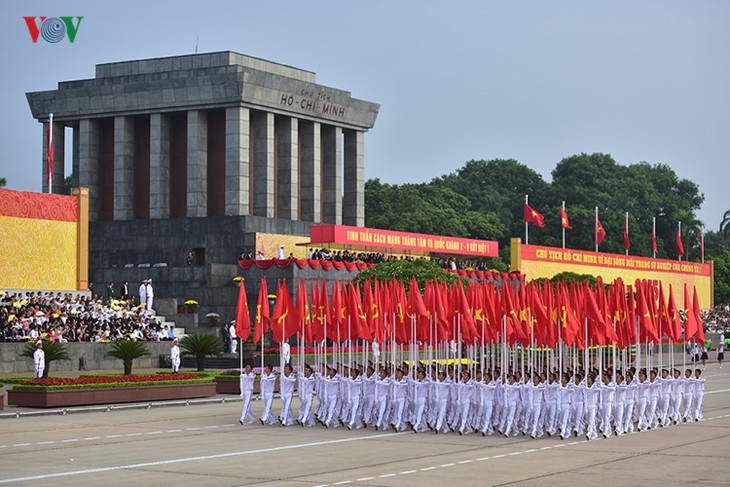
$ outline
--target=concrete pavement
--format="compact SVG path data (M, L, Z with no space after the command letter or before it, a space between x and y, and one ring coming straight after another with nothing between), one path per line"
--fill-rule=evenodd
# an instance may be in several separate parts
M474 486L501 485L539 486L590 482L596 485L730 485L730 368L721 369L711 363L704 373L707 379L704 421L595 441L490 437L380 432L361 430L239 425L240 402L212 403L179 407L121 410L0 420L0 485L76 486L165 484L199 486L333 486L338 485L375 486L470 485ZM254 402L255 413L260 413L262 403Z

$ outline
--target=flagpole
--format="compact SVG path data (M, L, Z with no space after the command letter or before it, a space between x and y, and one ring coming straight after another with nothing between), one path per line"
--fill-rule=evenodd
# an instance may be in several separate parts
M48 193L51 194L53 193L52 185L53 183L53 169L52 164L48 163L52 161L51 154L55 156L53 148L53 113L49 113L49 131L48 140L46 168L47 168Z
M565 249L566 243L566 230L561 218L562 236L562 248ZM565 201L562 201L562 209L564 213L565 211Z
M627 211L625 214L625 235L628 236L628 228L629 220L628 222L629 214ZM625 247L625 255L629 256L629 252L628 245L626 249Z
M524 222L525 228L525 244L528 245L529 243L528 222L526 221ZM525 195L525 204L528 205L529 205L529 195Z
M652 242L653 258L656 258L656 217L653 217L652 224Z
M701 259L701 263L705 263L704 241L704 234L702 230L702 229L699 230L700 234L700 247Z
M598 208L596 205L595 209L594 226L594 233L595 251L598 252Z
M677 240L681 242L681 221L679 221L678 224L678 229ZM682 255L678 253L678 260L681 261L682 261Z

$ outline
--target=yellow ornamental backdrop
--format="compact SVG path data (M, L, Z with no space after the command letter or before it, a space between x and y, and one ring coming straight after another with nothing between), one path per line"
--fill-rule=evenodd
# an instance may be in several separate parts
M77 242L77 222L66 222L9 217L1 216L0 221L0 288L11 289L75 290L77 285L76 279L77 275L76 246Z
M297 246L297 244L306 243L310 241L309 236L302 236L278 234L260 233L256 232L256 251L263 251L265 259L272 259L277 257L277 253L280 246L284 245L285 258L288 258L290 253L293 253L294 257L299 259L306 258L307 247L303 246Z
M35 193L0 189L0 289L69 290L86 289L88 267L88 190L82 188L74 190L75 196Z

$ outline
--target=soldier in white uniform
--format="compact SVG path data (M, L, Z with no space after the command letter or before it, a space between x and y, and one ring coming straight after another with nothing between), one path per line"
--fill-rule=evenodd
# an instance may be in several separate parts
M42 378L44 373L45 367L45 353L42 347L42 341L39 339L36 343L36 349L34 352L33 356L35 373L35 377L38 379Z
M302 427L306 426L310 427L314 425L314 422L312 418L312 407L314 388L316 383L316 379L312 367L308 364L304 364L304 373L298 375L299 383L298 388L300 403L299 416L298 414L297 423Z
M683 378L684 389L683 394L684 406L683 422L692 421L692 408L694 404L695 384L695 378L693 377L691 369L686 369L684 380Z
M179 338L174 338L172 344L170 354L171 366L173 374L177 374L179 370L181 359L180 355L179 342Z
M261 395L264 401L264 409L260 418L261 425L267 425L274 424L275 420L271 412L272 411L274 391L276 380L276 375L274 374L270 365L265 365L263 374L261 376L260 383Z
M254 423L255 419L255 416L252 411L251 406L251 402L256 375L253 373L251 365L246 365L240 376L240 392L242 400L242 411L239 421L241 425Z
M593 440L598 438L597 428L597 413L600 406L601 394L601 387L599 382L595 381L592 375L588 375L586 386L586 407L587 427L586 438L589 440Z
M282 426L289 426L294 424L293 414L291 408L294 386L297 379L297 374L293 372L292 366L288 363L284 367L284 372L280 376L280 395L282 406L281 413L278 419Z
M378 378L375 383L375 403L377 407L375 414L375 430L383 429L387 429L389 422L388 414L390 406L391 390L391 380L387 368L381 368Z
M698 367L695 371L695 378L694 401L694 405L695 421L703 420L703 413L702 413L705 379L701 377L702 371Z

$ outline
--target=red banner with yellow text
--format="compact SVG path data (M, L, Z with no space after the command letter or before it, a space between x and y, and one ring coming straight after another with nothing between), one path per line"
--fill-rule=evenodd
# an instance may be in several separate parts
M666 290L671 283L676 293L685 283L691 288L696 287L701 307L708 308L713 305L713 264L671 260L571 249L522 244L519 238L513 238L511 244L511 270L518 270L523 273L528 281L540 278L550 278L561 272L569 272L601 276L604 282L610 282L620 277L626 283L632 283L637 279L643 279L661 281Z

